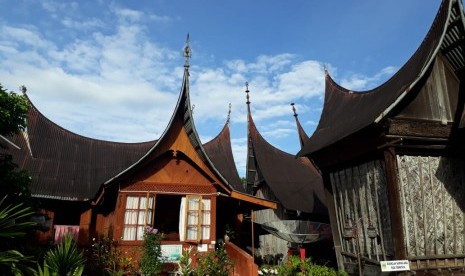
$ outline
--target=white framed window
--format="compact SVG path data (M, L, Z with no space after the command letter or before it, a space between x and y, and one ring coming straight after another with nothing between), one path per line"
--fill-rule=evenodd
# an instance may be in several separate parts
M123 235L122 239L126 241L143 240L143 236L145 227L153 224L153 220L155 205L155 195L146 194L142 196L136 195L126 196L126 202L123 227Z
M203 199L202 196L196 195L188 195L184 198L182 198L180 212L180 222L179 226L180 238L181 241L195 241L206 240L210 239L211 217L211 199Z

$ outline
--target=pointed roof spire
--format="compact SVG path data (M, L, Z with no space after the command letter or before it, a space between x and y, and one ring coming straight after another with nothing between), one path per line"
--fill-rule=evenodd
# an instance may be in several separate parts
M229 124L230 120L231 112L231 103L229 103L229 108L227 118L226 124Z
M19 88L20 92L24 95L28 94L27 93L27 89L25 85L21 85Z
M292 106L292 109L294 113L294 117L297 117L298 115L296 112L295 103L291 103L290 105Z
M301 146L301 148L303 148L307 140L309 140L309 136L306 133L299 121L297 111L296 113L295 103L291 103L293 113L296 121L297 129L299 137L299 141Z
M249 92L250 92L248 87L249 85L249 83L247 82L245 82L246 88L245 92L246 94L246 100L247 98L246 104L249 105L250 103L249 96Z
M183 54L185 58L185 63L184 67L187 69L188 69L190 65L189 60L191 58L192 52L189 43L190 43L190 39L189 34L188 32L186 40L186 44L183 51Z

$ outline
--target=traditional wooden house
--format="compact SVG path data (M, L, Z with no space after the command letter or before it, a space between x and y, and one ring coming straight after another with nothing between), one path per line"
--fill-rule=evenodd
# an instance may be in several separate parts
M309 160L301 157L297 158L293 155L280 150L268 143L259 132L253 120L250 108L249 91L247 87L248 137L248 147L246 181L246 191L258 197L279 202L278 208L274 210L263 210L254 212L254 221L259 224L292 220L297 224L302 221L328 222L324 191L320 174ZM271 234L262 233L259 237L259 244L255 252L258 257L275 259L279 256L283 257L287 255L290 247L298 246ZM299 138L308 140L308 136ZM301 129L298 133L303 134Z
M465 71L465 16L461 0L444 0L428 33L416 52L396 74L382 85L369 91L356 92L340 87L326 71L326 83L324 107L317 129L298 155L312 158L322 171L339 267L351 272L375 276L380 270L380 261L393 260L409 260L410 271L404 274L424 275L461 273L465 272L465 143L464 83Z
M236 170L231 149L229 129L229 118L219 135L204 145L200 141L193 120L189 95L189 56L187 51L183 82L178 101L168 126L159 139L143 143L127 144L96 140L74 134L58 126L46 118L31 104L27 130L11 139L19 148L10 147L9 151L20 168L28 170L32 177L32 195L42 201L44 213L54 226L56 236L68 231L74 232L81 245L86 245L95 237L104 235L118 240L121 248L128 249L141 244L145 227L150 225L165 234L165 238L162 242L162 250L178 257L183 247L195 246L199 252L213 250L217 241L223 237L226 224L234 225L242 213L269 208L276 208L275 202L255 197L245 193ZM254 266L252 257L247 257L247 253L232 244L227 244L227 251L236 261L236 272L248 275Z

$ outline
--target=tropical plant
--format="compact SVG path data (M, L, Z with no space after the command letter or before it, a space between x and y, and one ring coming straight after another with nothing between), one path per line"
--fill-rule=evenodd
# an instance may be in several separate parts
M82 252L78 249L76 244L69 232L65 237L62 243L59 244L54 248L48 251L45 256L44 260L44 264L43 268L49 270L51 274L49 275L70 276L78 276L82 275L84 268L85 259Z
M144 242L142 248L142 255L140 261L140 267L141 271L144 276L152 276L159 275L162 271L163 263L163 259L161 249L161 240L163 239L163 235L160 233L158 233L158 230L151 227L147 226L144 233Z
M33 268L34 262L32 258L24 255L20 252L11 248L11 243L14 238L25 236L27 230L35 226L35 223L26 221L24 220L33 213L31 207L25 207L22 203L15 205L10 204L5 207L4 208L6 196L0 200L0 238L2 242L2 249L5 250L0 252L0 275L32 275L35 271Z
M184 248L178 264L178 270L176 271L176 275L183 276L189 276L193 275L194 270L192 264L191 252L193 251L193 247L188 247L190 248L185 249Z
M25 256L17 250L9 250L0 252L0 275L6 275L4 276L11 275L34 275L37 273L33 267L34 265L34 261L32 257Z
M299 257L295 256L289 256L286 262L279 266L262 266L258 272L259 275L268 276L272 275L287 276L343 276L347 276L347 273L335 270L329 267L321 265L317 265L313 263L310 258L308 258L302 261Z
M202 276L205 275L226 276L230 275L233 267L233 263L229 258L225 249L225 243L219 243L217 249L206 254L207 255L202 255L197 259L198 265L194 271L194 275Z
M25 236L26 230L30 229L36 225L34 222L24 221L24 219L34 213L30 207L23 206L23 203L18 203L20 204L14 205L10 204L5 207L0 209L0 238L12 238ZM0 200L0 206L4 205L6 198L6 196Z
M118 247L118 241L111 238L107 236L102 236L97 241L94 237L93 242L91 249L91 253L89 261L93 264L88 272L92 275L110 275L114 276L119 275L126 275L130 272L134 270L131 256L125 256L122 251Z

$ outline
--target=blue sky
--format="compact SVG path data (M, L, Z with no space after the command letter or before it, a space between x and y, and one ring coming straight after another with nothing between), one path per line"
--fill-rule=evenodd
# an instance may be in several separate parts
M324 66L341 86L356 90L371 89L382 83L407 61L426 35L440 4L440 0L337 1L295 0L220 1L206 0L190 1L168 0L110 1L64 1L0 0L0 83L9 90L18 91L19 85L25 85L34 104L50 119L64 128L88 137L115 141L134 142L156 139L163 132L170 118L181 87L183 64L182 49L189 32L192 51L190 88L196 126L202 142L207 142L219 133L226 120L229 102L232 104L231 125L233 150L240 175L245 174L246 140L245 81L249 82L252 113L260 132L274 146L292 154L300 150L290 104L295 101L300 120L309 135L314 131L320 117L324 93Z

